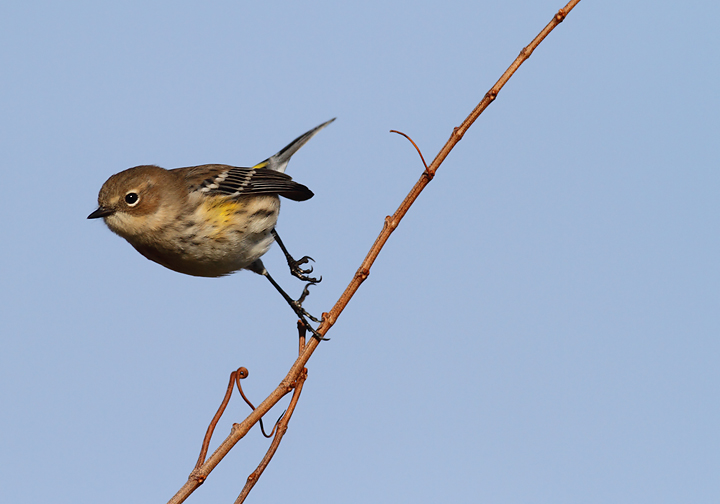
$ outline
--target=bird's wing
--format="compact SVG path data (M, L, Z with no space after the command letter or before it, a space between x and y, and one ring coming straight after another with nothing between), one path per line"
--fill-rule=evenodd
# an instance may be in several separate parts
M313 192L307 187L292 180L290 176L273 170L237 167L213 164L193 167L187 171L187 178L191 191L197 191L208 194L222 194L232 198L250 195L279 195L295 201L304 201L313 197Z

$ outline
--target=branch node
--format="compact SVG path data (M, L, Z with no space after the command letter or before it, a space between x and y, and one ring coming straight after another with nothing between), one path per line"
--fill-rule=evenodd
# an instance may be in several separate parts
M207 477L204 473L203 475L200 470L196 468L190 474L188 478L190 480L194 480L198 485L202 485L205 481Z
M328 328L334 325L334 324L336 320L336 316L335 315L331 313L323 312L322 314L323 320L328 326Z
M460 127L458 126L453 128L453 132L452 133L451 138L456 138L455 143L459 142L463 137L464 135L464 130ZM434 178L434 173L432 175Z
M555 20L559 23L563 22L567 14L564 9L560 9L556 15L555 16Z
M385 226L389 228L394 231L397 227L398 225L398 221L394 219L393 220L393 216L386 216L385 221ZM426 169L425 173L429 178L433 178L432 177L428 172Z
M361 283L362 282L365 281L369 275L369 269L362 267L357 270L355 277L359 279Z

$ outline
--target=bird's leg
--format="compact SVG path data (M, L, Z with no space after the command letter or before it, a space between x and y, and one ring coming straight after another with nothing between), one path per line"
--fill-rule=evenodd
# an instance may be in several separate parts
M298 300L293 300L269 274L266 269L263 274L277 290L286 301L296 314L303 322L307 329L317 338L324 339L310 324L307 319L309 319L319 324L322 321L313 316L302 307L302 303L309 294L309 286L315 284L312 282L308 282L305 286L302 294Z
M318 279L308 276L313 271L313 267L303 268L300 266L307 263L310 261L314 261L311 257L305 256L296 261L290 254L274 228L272 234L275 240L279 245L285 256L289 266L291 274L301 280L314 284L318 283L322 280L322 276Z
M314 285L316 282L308 282L305 286L299 300L293 300L272 277L259 259L248 267L248 269L266 277L275 288L281 295L310 332L317 338L324 339L311 325L308 319L319 324L323 321L313 316L302 307L302 304L309 294L309 286Z

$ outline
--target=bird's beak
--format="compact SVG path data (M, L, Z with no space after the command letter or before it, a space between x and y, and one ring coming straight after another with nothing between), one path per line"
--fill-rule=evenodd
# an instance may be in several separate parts
M113 214L114 210L101 206L100 206L86 218L90 219L94 219L108 216Z

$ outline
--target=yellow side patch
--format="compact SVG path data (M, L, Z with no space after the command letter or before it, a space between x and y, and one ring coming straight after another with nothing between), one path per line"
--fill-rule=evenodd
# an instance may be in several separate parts
M244 202L218 197L211 197L206 199L199 208L201 222L203 222L208 226L214 228L210 235L214 237L222 234L225 232L237 213L246 206Z

